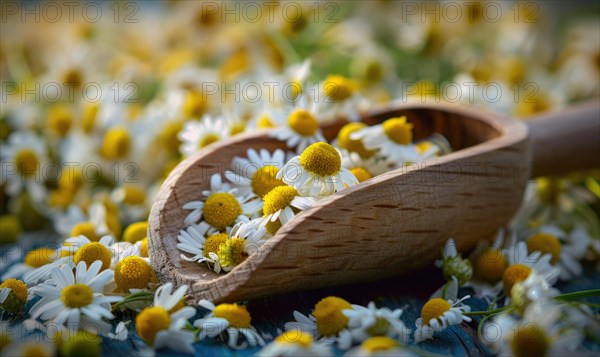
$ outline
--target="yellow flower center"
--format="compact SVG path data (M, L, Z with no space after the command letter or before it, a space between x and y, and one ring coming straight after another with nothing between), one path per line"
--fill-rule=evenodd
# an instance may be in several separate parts
M6 280L1 284L0 283L0 288L9 288L16 298L22 302L26 302L28 295L27 285L23 281L16 279L10 278Z
M264 197L268 193L275 187L285 185L283 181L275 178L280 168L270 165L259 168L253 175L251 179L251 185L254 193L260 197Z
M334 101L342 101L350 97L354 93L356 86L354 82L349 79L339 75L329 75L324 81L323 88L325 95L329 98Z
M299 330L292 330L284 332L274 340L279 344L292 345L299 345L306 348L312 346L313 342L313 338L309 333Z
M82 170L63 170L58 183L59 188L73 192L77 192L84 184L84 179L83 175Z
M426 141L421 141L423 142L420 142L415 145L417 150L420 154L423 154L429 150L435 145L430 142Z
M531 272L531 268L527 266L520 264L513 264L504 271L502 279L503 279L504 292L506 295L510 295L513 285L518 282L525 280L529 276Z
M56 189L58 190L53 190L49 193L48 200L48 204L53 207L64 209L68 208L72 204L74 196L72 192L68 190L62 189Z
M209 224L219 230L222 230L234 224L237 217L242 214L241 205L232 194L224 192L217 192L219 193L214 193L209 196L205 203L203 211L204 220Z
M72 68L67 70L67 71L63 73L63 83L65 83L75 87L79 87L82 84L83 80L83 76L80 70L76 68Z
M96 120L99 110L99 103L88 103L84 108L83 118L82 123L82 128L85 133L90 133L94 128Z
M228 239L223 243L219 245L218 252L219 261L222 266L229 267L235 266L241 263L248 257L248 253L245 250L245 246L246 240L239 238L231 238L233 239Z
M52 355L48 353L47 349L41 344L39 343L27 343L23 348L21 357L52 357Z
M413 124L407 122L407 117L401 116L403 117L389 119L383 122L383 129L385 134L394 142L400 145L407 145L411 143L413 138L413 132L412 134Z
M558 238L551 234L545 233L537 233L530 237L527 242L528 252L532 253L535 251L539 251L543 254L549 254L552 256L551 263L556 264L560 257L562 247L560 242Z
M508 263L506 258L499 249L493 248L487 248L476 261L474 270L479 278L484 281L493 284L501 280Z
M208 133L199 141L198 148L203 148L211 144L219 141L220 139L220 137L216 134L212 133Z
M135 243L147 237L148 224L147 221L140 221L142 222L137 222L129 225L125 230L123 234L123 240L130 243Z
M124 192L123 203L130 205L138 205L143 204L146 200L146 193L142 187L134 185L123 185L122 188Z
M65 306L69 308L80 308L88 305L92 303L94 291L88 286L84 284L76 283L78 284L71 285L64 288L61 293L61 299Z
M80 247L75 254L74 259L74 263L77 264L82 261L86 262L88 267L97 260L101 260L102 264L100 271L103 271L109 268L112 260L112 255L110 251L107 247L102 244L98 242L90 242Z
M171 319L169 313L164 308L157 306L153 307L147 307L138 314L136 318L136 330L139 336L146 341L148 345L153 345L156 334L161 331L168 329L171 323Z
M373 325L366 330L369 335L372 336L383 336L387 334L390 324L386 319L379 317L378 317Z
M65 357L75 357L79 356L94 357L101 357L101 345L100 347L101 340L97 335L84 331L79 331L60 342L60 356Z
M366 149L361 140L353 140L349 138L351 134L368 126L364 123L358 122L350 123L341 128L338 134L337 138L339 147L345 149L349 151L358 153L362 158L368 158L374 155L375 151Z
M319 128L319 124L315 116L308 111L303 109L296 109L289 115L288 119L288 123L289 127L297 133L301 135L306 137L315 135L315 134Z
M538 196L543 203L552 204L556 204L560 195L566 190L565 181L563 180L552 178L538 178L536 187Z
M294 198L300 195L298 191L294 188L289 186L277 186L264 196L264 202L263 211L264 215L271 215L287 206L290 206Z
M451 309L451 304L445 300L441 298L434 298L426 302L422 309L421 314L422 319L424 324L429 325L429 322L433 319L440 319L443 315L443 314Z
M149 257L148 250L148 240L149 239L145 238L141 240L140 247L140 256L143 257Z
M129 256L117 263L114 273L114 279L119 289L125 292L129 292L130 289L146 289L154 277L154 272L148 263L142 258L135 256Z
M64 137L68 132L71 128L73 119L71 114L68 108L63 106L58 106L50 109L47 123L50 130L60 137Z
M525 99L521 99L517 104L514 111L516 116L522 118L527 118L550 110L553 106L551 99L548 94L540 91L534 94L531 98Z
M202 93L197 91L189 91L187 95L184 103L183 108L184 115L188 118L200 118L207 108L207 101L204 97Z
M359 182L363 182L373 177L371 175L368 171L361 167L357 167L350 169L350 172L357 178Z
M534 323L529 323L523 326L518 326L513 336L511 343L512 351L516 357L541 356L545 356L550 346L550 342L543 330Z
M100 238L96 233L94 225L90 222L88 221L84 221L86 222L81 222L76 224L72 229L70 233L71 238L72 237L76 237L80 235L82 235L88 238L89 240L94 241L98 241Z
M243 122L238 122L231 124L229 132L231 136L239 134L244 132L246 128L246 124Z
M165 125L159 135L159 139L163 147L169 152L174 154L177 153L181 143L180 139L178 138L178 134L182 129L184 122L182 121L171 121Z
M337 150L332 146L323 142L318 142L311 145L303 151L300 157L300 163L303 168L321 177L332 176L340 172L341 168L341 157Z
M208 237L205 242L203 250L203 256L207 258L208 258L210 252L211 253L218 253L219 247L220 245L225 243L228 239L228 235L225 233L217 233L219 234L214 234Z
M18 238L21 232L21 224L17 216L13 215L4 215L0 217L0 243L5 244L14 243Z
M36 268L48 264L52 262L55 255L55 250L48 248L38 248L27 253L25 257L24 262L28 266Z
M292 80L289 84L289 98L293 101L295 101L302 94L303 90L302 86L299 80Z
M30 149L21 149L16 153L15 158L15 162L17 169L22 176L27 178L33 176L37 172L40 161L38 157L36 152Z
M112 128L106 132L102 142L101 153L106 159L113 160L121 159L125 157L129 154L131 147L131 137L129 133L126 129L122 128Z
M224 303L216 306L213 312L214 316L217 317L226 319L232 327L239 328L246 328L250 327L251 317L245 306L234 304L228 304Z
M312 314L316 319L317 327L319 334L323 336L333 336L337 334L346 327L349 319L342 312L343 310L352 308L350 303L343 299L336 297L330 296L319 301L315 306L315 308Z
M370 352L387 351L396 348L400 346L398 342L386 336L375 336L377 337L372 337L364 341L361 345L362 349Z
M262 129L271 128L275 127L275 126L270 118L267 114L264 114L260 116L257 122L257 128Z

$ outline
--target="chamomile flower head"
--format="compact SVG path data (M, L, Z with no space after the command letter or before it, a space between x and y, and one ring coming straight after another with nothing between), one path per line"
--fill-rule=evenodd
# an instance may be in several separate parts
M384 157L378 156L372 156L368 158L364 158L355 152L350 152L343 149L340 152L342 156L342 166L347 169L361 182L389 171L393 168L395 164Z
M407 343L409 339L410 331L400 319L402 313L402 309L396 309L392 310L386 307L380 308L376 307L374 302L370 302L367 307L356 305L352 305L352 309L344 310L343 314L349 318L348 325L353 341L360 343L372 337L379 336L384 336L396 339L401 341Z
M46 247L34 249L26 254L22 263L18 263L13 265L2 274L2 280L5 280L9 278L21 278L26 274L38 268L51 263L59 257L56 250Z
M196 312L193 307L186 306L179 309L177 311L171 312L178 303L185 297L188 287L185 285L180 287L171 295L173 286L170 282L156 289L153 306L147 307L138 314L135 321L136 330L139 336L150 346L156 350L165 347L169 347L177 351L188 353L193 353L194 350L192 344L195 339L194 333L183 329L190 318L194 316Z
M325 139L322 134L317 117L312 111L301 108L296 108L288 114L286 125L283 125L274 130L271 135L278 140L285 141L287 146L290 148L296 148L296 152L300 153L313 143L325 141Z
M183 224L190 225L197 222L200 218L216 230L223 231L228 227L232 227L239 222L244 222L257 215L262 207L262 200L255 199L254 195L245 197L237 195L237 189L231 189L227 183L223 183L220 174L211 175L210 190L206 190L201 193L206 197L203 201L192 201L185 204L183 208L191 211L185 219Z
M295 188L288 186L277 186L264 196L263 215L261 219L261 226L265 227L270 234L275 234L280 227L288 222L299 212L308 209L316 202L314 198L308 197L302 197L299 192Z
M351 134L367 127L366 123L358 122L349 123L342 127L338 133L336 145L340 148L359 155L362 158L369 158L373 156L376 152L376 150L370 150L366 148L360 139L354 139L350 138Z
M557 289L553 288L548 279L554 280L559 273L558 269L554 269L549 275L542 275L532 271L525 280L515 283L511 290L511 302L522 312L529 306L534 303L543 303L559 295L560 293Z
M558 321L561 313L559 306L552 304L532 304L526 310L522 319L518 320L509 314L503 313L494 318L491 322L486 324L483 329L483 339L497 355L518 357L533 356L561 356L574 354L581 343L583 337L580 331L565 326Z
M209 259L209 253L217 253L219 245L228 239L228 233L221 233L217 231L205 222L201 222L198 224L192 224L178 234L178 241L177 248L182 251L194 255L190 258L182 253L181 258L188 261L192 261L200 263L207 261L210 263L214 263Z
M185 123L182 130L179 134L179 139L181 140L180 151L183 155L187 157L197 152L201 149L215 142L217 142L229 137L228 129L225 125L225 121L219 117L214 118L208 115L204 115L200 121L189 121Z
M457 279L453 277L447 284L434 293L421 309L421 317L416 320L416 329L414 334L415 342L420 342L433 337L434 332L438 332L443 330L452 325L457 325L465 321L469 322L472 319L463 313L470 311L470 307L461 303L470 297L469 295L459 299L457 298L458 288L458 283Z
M68 255L72 255L72 259L75 265L84 262L89 266L96 261L100 261L102 263L101 268L102 271L109 269L113 261L113 254L111 250L111 247L114 242L114 238L108 235L103 237L98 241L93 241L82 235L81 236L68 238L63 244L61 248L61 253Z
M222 303L224 304L215 305L207 300L203 299L198 302L200 306L210 311L205 317L197 320L193 323L194 327L201 328L199 337L201 341L207 337L213 338L219 336L227 338L229 347L237 349L242 349L248 346L252 347L257 345L262 346L266 344L259 333L251 324L251 316L244 305Z
M260 220L256 220L246 223L238 223L231 231L224 242L220 243L217 250L218 265L226 271L230 270L237 265L241 263L250 255L257 252L260 247L265 241L267 229L260 225Z
M328 120L335 118L343 117L352 122L356 122L360 120L360 114L362 110L367 108L370 104L368 100L360 94L358 90L359 86L357 82L349 78L339 75L329 75L324 80L318 89L323 98L319 103L319 110L322 116Z
M113 270L100 271L103 264L101 261L96 261L89 265L82 261L75 267L75 273L69 266L64 265L59 268L54 268L51 273L52 280L34 287L32 292L42 298L30 309L31 318L36 319L49 320L58 325L66 324L77 328L83 317L93 321L100 321L104 318L109 320L114 317L111 312L110 304L121 300L123 298L116 296L104 296L102 292L113 277Z
M367 339L358 346L350 350L344 354L344 357L374 356L382 356L409 357L418 356L418 354L404 348L398 341L386 336L375 336Z
M286 184L297 189L299 193L305 196L318 197L324 197L340 191L347 187L353 186L358 183L358 179L347 169L342 166L342 157L335 147L324 142L319 142L311 145L302 152L302 154L291 159L278 174L276 178L281 178Z
M119 290L123 292L128 292L132 289L147 289L149 284L158 281L154 271L150 265L145 259L138 256L132 255L125 258L117 262L116 266L114 268L114 280Z
M0 158L3 163L3 167L0 181L4 183L4 189L7 195L11 196L16 196L23 191L28 192L34 202L42 202L45 196L46 190L43 184L44 180L42 171L48 163L47 150L43 139L31 132L14 132L9 137L6 143L0 146Z
M284 151L280 149L276 149L271 155L265 148L258 151L252 149L248 149L247 154L247 158L234 157L232 164L232 171L227 171L225 175L230 182L234 185L240 194L246 195L253 194L262 198L275 187L285 185L281 179L276 178L278 172L284 167L286 155Z
M554 269L550 263L551 255L547 254L543 255L537 251L529 255L526 243L519 242L504 250L504 254L508 259L508 265L504 271L502 277L502 284L505 295L510 296L510 293L515 283L525 280L533 270L540 274L546 275L550 283L554 284L556 277L553 273Z
M456 277L460 286L461 286L471 279L473 272L471 262L467 259L463 259L461 255L457 251L456 244L453 239L449 239L446 243L445 248L442 252L442 260L436 261L436 265L442 268L443 275L446 280L451 280L451 277Z
M25 305L29 297L27 285L23 281L16 279L10 278L3 281L0 285L0 307L7 311L12 312L16 312L21 310Z
M287 357L314 356L323 357L334 356L330 346L323 343L315 342L311 334L308 333L301 330L290 330L283 333L272 342L266 346L258 353L260 356L271 357L275 357L282 356Z

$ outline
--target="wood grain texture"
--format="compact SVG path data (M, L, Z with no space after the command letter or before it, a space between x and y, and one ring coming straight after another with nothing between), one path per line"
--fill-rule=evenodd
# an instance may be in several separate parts
M149 223L149 249L152 264L162 281L171 281L177 285L189 284L191 288L190 303L196 303L201 297L215 302L244 300L274 294L383 278L420 268L431 263L449 237L454 237L460 250L467 249L508 221L518 208L529 173L529 156L526 126L515 121L455 106L413 104L373 111L364 118L367 123L375 123L394 116L405 115L415 124L415 139L423 138L435 132L445 135L457 151L439 158L433 158L415 166L386 173L320 201L311 209L301 213L264 244L260 251L225 275L212 272L204 265L183 261L176 246L178 231L184 228L183 220L187 213L182 207L187 202L200 199L202 190L208 188L211 174L225 171L234 156L245 156L248 148L272 150L285 147L284 143L270 138L266 132L256 132L235 137L228 141L215 144L181 163L164 183L151 212ZM343 124L337 123L323 129L330 140Z

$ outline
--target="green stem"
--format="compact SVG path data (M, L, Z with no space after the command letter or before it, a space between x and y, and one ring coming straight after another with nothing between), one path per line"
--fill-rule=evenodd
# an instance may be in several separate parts
M554 298L557 300L562 301L571 301L576 300L587 297L596 296L600 296L600 289L590 289L592 290L587 290L574 292L570 293L562 294Z
M468 316L480 316L478 315L489 316L493 315L506 311L513 307L510 304L509 306L505 306L500 308L492 309L494 310L478 311L474 311L462 313L465 315Z

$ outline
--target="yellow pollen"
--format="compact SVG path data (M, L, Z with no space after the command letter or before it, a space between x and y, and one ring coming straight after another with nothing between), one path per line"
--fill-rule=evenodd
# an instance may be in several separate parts
M74 259L74 263L77 264L82 261L86 262L88 267L92 264L97 260L102 261L102 266L100 270L101 272L109 268L112 260L112 255L110 251L107 247L102 244L98 242L90 242L80 247L75 254Z
M277 186L272 190L264 196L264 201L263 212L265 216L273 214L287 206L290 206L294 198L300 195L298 191L294 188L289 186Z
M552 256L551 263L556 264L560 257L562 247L560 242L557 237L551 234L545 233L537 233L530 237L527 242L528 252L532 253L537 250L543 254L549 254Z
M407 145L411 143L413 138L413 132L412 134L413 124L407 122L406 116L401 117L388 119L382 123L384 132L391 140L400 145Z
M159 135L159 139L161 144L168 152L173 154L177 153L181 144L178 134L182 129L184 122L179 120L177 121L172 121L166 124L163 128Z
M373 177L371 175L368 171L361 167L357 167L350 169L350 172L357 178L359 182L363 182Z
M209 224L219 230L222 230L234 224L237 217L242 214L241 205L234 196L229 193L223 192L218 192L209 196L204 205L203 214L204 220Z
M145 258L149 257L148 250L148 240L149 239L145 238L141 240L140 247L140 256Z
M154 307L147 307L138 314L136 318L136 330L139 336L146 341L148 345L153 345L157 332L168 329L171 323L171 319L169 314L164 308L157 306Z
M506 258L499 249L493 248L487 248L480 257L477 258L474 271L480 279L491 284L493 284L501 280L508 263Z
M423 307L421 312L421 316L424 324L428 325L432 319L438 319L438 321L443 314L451 309L451 305L446 300L439 298L435 298L428 301Z
M51 263L56 254L54 250L49 248L38 248L27 253L25 257L24 262L28 266L36 268Z
M27 301L28 293L27 285L23 281L16 279L10 278L6 280L1 284L0 283L0 288L9 288L14 295L19 300L23 303Z
M189 91L187 95L184 103L183 108L184 115L188 118L200 118L207 108L207 102L202 93L197 91Z
M350 97L354 93L356 88L356 84L351 80L342 76L338 75L329 75L324 81L323 88L325 95L329 98L334 101L342 101Z
M377 337L372 337L364 341L361 345L362 349L370 352L387 351L399 347L399 343L392 339L386 336L375 336Z
M505 269L502 279L503 280L504 292L507 296L510 295L512 288L514 284L520 281L524 281L529 276L531 272L531 268L527 266L520 264L514 264Z
M225 303L216 306L213 312L214 316L217 317L226 319L232 327L239 328L246 328L250 327L251 317L245 306L234 304L229 304Z
M138 205L143 204L146 200L146 193L142 187L134 185L123 185L122 188L124 192L124 196L123 201L125 204L132 205Z
M364 123L358 122L353 122L355 123L350 123L341 128L338 134L337 138L339 147L345 149L349 151L358 153L362 158L368 158L374 155L375 151L366 149L361 140L353 140L349 138L351 134L368 126Z
M203 250L203 256L207 258L209 257L209 253L213 253L217 254L219 249L220 245L225 243L228 239L228 235L225 233L217 233L219 234L214 234L208 237L205 242Z
M301 330L292 330L284 332L274 340L279 344L292 345L299 345L305 348L312 346L313 342L312 336L308 333Z
M341 168L341 157L337 150L332 146L323 142L318 142L311 145L303 151L300 157L300 163L303 168L321 177L332 176L340 172Z
M289 115L288 120L288 124L292 130L301 135L307 137L315 135L319 128L319 124L315 116L308 111L303 109L296 109Z
M352 308L350 303L345 300L338 297L330 296L319 301L315 306L315 308L312 314L316 319L317 327L320 335L325 336L332 336L336 335L346 327L349 319L342 312L343 310Z
M233 239L228 239L223 243L219 245L218 252L219 261L222 266L229 267L235 266L241 263L248 257L248 253L245 250L245 246L246 240L239 238L231 238Z
M106 159L113 160L121 159L125 157L129 154L131 147L131 137L129 133L126 129L122 128L112 128L106 132L102 142L101 153Z
M147 221L143 221L139 222L133 223L126 228L123 234L123 241L131 243L135 243L147 237L148 224Z
M271 128L275 127L275 126L270 118L267 114L264 114L260 116L257 122L257 128L262 129Z
M70 233L71 238L72 237L76 237L80 235L82 235L88 238L89 240L94 241L98 241L100 238L96 233L94 226L91 222L87 221L83 222L81 222L76 224L72 229Z
M78 283L78 284L71 285L64 288L61 293L61 299L65 306L69 308L80 308L88 305L92 303L93 299L93 290L87 285Z
M115 282L120 290L124 292L129 292L130 289L146 289L154 277L154 272L148 263L142 258L135 256L129 256L118 262L115 268L114 277Z
M275 187L285 185L283 181L276 178L277 172L278 174L280 168L270 165L259 168L253 175L251 179L251 185L254 193L260 197L264 197L268 193Z
M22 149L16 153L15 158L15 163L18 171L23 177L28 178L32 176L37 172L40 161L36 152L30 149Z
M543 330L536 324L532 322L522 326L518 326L513 336L511 343L512 351L516 357L541 356L545 356L550 346L550 342Z
M64 106L58 106L50 109L47 121L48 129L53 132L59 137L63 137L67 134L71 127L73 121L72 116L68 108Z
M220 138L217 134L211 133L207 133L200 141L198 145L198 148L203 148L211 144L219 141L221 139Z

